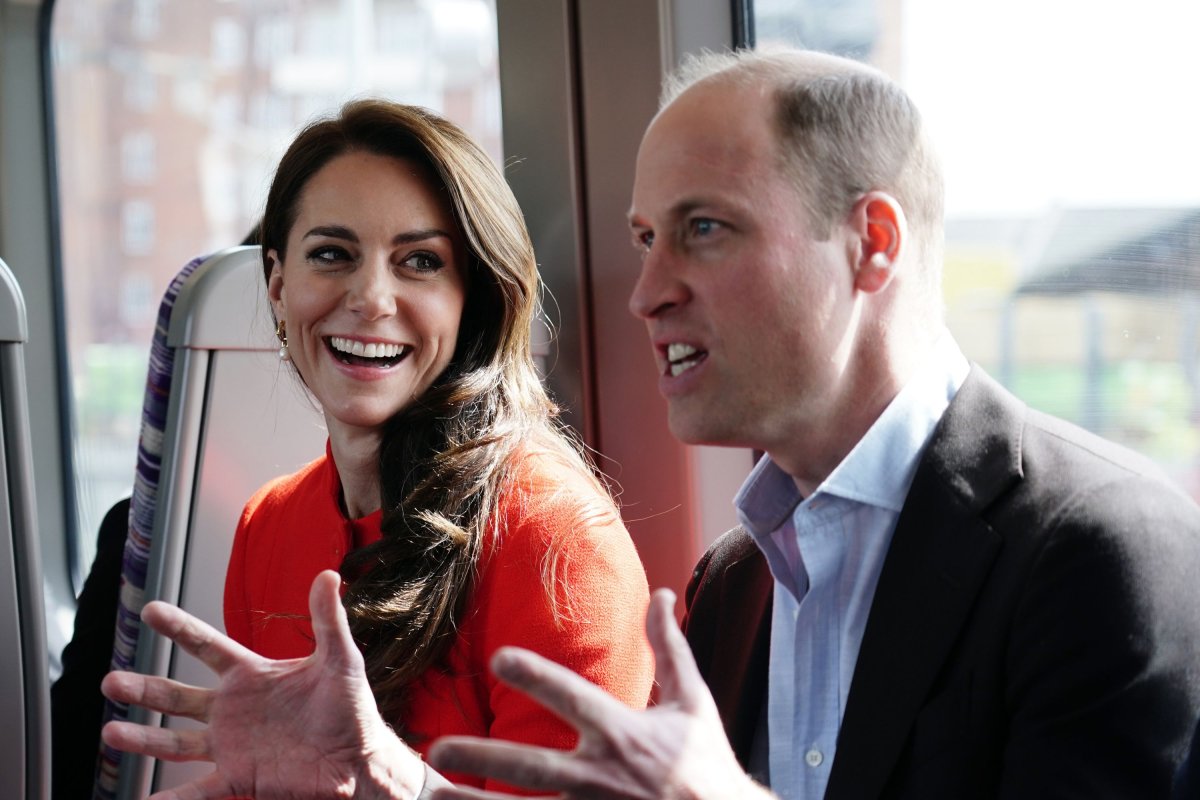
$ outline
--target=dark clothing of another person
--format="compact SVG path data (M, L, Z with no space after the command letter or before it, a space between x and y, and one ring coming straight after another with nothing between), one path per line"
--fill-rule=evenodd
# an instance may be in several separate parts
M1030 410L975 367L947 410L923 455L899 518L875 593L841 726L825 800L1081 797L1085 798L1166 798L1200 708L1200 510L1142 458L1052 417ZM687 590L686 633L742 765L748 767L767 692L773 580L762 554L747 533L738 529L719 539L701 561Z
M104 706L100 683L109 670L112 655L124 549L128 528L130 500L126 498L112 507L103 519L99 530L96 556L79 598L72 639L62 653L63 673L51 688L52 800L86 800L92 796Z
M1173 800L1200 800L1200 723L1198 723L1192 739L1191 749L1187 758L1179 770L1173 795Z

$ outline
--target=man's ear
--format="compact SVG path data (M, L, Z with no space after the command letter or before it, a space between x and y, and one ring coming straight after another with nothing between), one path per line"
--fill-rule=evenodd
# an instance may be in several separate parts
M267 260L271 266L267 287L268 295L276 320L283 320L286 315L286 303L284 290L283 269L282 262L274 248L267 252Z
M900 256L907 240L907 226L902 207L894 197L882 191L870 191L858 200L851 213L851 224L857 239L857 249L854 284L856 290L875 294L885 289L890 283L899 265Z

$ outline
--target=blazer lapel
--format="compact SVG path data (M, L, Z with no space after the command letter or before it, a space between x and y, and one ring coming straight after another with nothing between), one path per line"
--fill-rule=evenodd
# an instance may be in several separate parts
M905 744L914 721L967 616L1000 546L1000 540L981 517L981 512L1020 475L1020 437L1024 407L975 367L945 413L921 462L903 508L879 580L854 673L826 796L827 800L876 797L882 792Z
M740 762L747 765L766 695L769 664L770 625L773 582L767 563L752 542L747 556L729 565L724 572L721 591L720 617L716 629L722 633L713 653L709 684L725 727L727 735Z

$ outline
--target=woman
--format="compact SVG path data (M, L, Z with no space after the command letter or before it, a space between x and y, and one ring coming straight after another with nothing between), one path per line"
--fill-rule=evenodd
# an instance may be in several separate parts
M532 247L514 198L495 165L460 129L425 110L377 101L357 101L303 131L284 155L270 190L261 231L264 273L284 360L290 362L323 411L329 436L326 454L293 475L273 481L251 498L240 521L226 582L225 621L229 636L271 659L308 656L314 648L306 601L313 579L322 569L339 569L345 582L343 598L381 713L419 753L440 735L467 732L569 749L576 738L569 726L491 677L486 664L499 645L522 644L580 672L634 707L646 704L653 670L640 627L648 596L641 564L610 499L558 425L530 358L530 332L540 291Z

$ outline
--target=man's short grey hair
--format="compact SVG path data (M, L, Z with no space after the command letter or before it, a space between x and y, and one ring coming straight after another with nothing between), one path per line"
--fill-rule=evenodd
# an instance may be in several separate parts
M941 168L914 102L893 80L870 66L824 53L786 49L771 49L691 55L665 82L660 103L664 107L693 85L707 81L725 81L774 90L774 118L783 166L794 178L822 237L828 235L833 224L847 214L863 194L874 189L894 195L904 209L911 230L924 247L934 246L940 254L944 194ZM936 265L941 257L931 252L929 261Z

